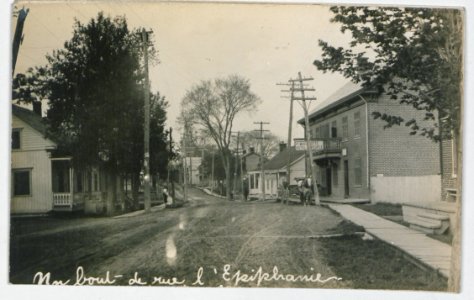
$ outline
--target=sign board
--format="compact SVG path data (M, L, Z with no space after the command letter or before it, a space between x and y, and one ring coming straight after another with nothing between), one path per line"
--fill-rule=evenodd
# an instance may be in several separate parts
M323 150L324 148L324 141L322 140L310 140L310 149L313 151ZM307 149L306 144L306 140L302 139L295 139L294 141L295 145L295 149L298 151L306 151Z

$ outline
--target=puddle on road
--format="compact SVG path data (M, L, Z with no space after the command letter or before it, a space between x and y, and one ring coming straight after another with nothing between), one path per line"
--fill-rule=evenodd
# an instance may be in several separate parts
M177 251L176 246L174 240L174 233L167 238L166 245L166 258L168 265L172 266L175 265L177 256Z
M179 217L180 220L179 221L178 227L180 230L184 230L187 224L187 219L185 215L181 214Z

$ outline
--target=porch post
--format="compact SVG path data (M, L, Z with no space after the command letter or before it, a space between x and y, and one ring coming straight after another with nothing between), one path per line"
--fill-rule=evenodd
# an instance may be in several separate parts
M70 188L69 194L70 192L70 198L69 205L72 211L73 205L73 200L74 182L74 170L72 166L70 166L69 169L70 177L69 175L70 183Z

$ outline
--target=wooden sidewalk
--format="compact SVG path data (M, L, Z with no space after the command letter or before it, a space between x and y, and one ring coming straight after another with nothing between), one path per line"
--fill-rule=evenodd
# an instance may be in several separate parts
M330 204L328 206L339 213L346 219L365 228L366 232L383 241L405 252L422 263L434 269L447 278L449 276L451 256L451 246L428 237L423 233L409 228L394 222L385 219L376 215L354 207L350 205Z

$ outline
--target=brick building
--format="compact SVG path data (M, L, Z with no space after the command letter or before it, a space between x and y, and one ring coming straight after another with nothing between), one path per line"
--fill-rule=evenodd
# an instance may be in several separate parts
M413 118L423 119L423 113L407 105L402 105L385 95L380 95L362 88L356 84L348 83L324 101L318 104L309 116L314 162L316 167L317 179L321 196L336 199L350 198L355 199L368 199L372 201L394 202L437 201L441 199L440 145L424 137L409 134L409 128L402 125L384 129L385 121L373 119L372 112L378 112L401 116L406 120ZM304 118L297 122L304 126ZM430 126L435 124L425 123L424 126Z

